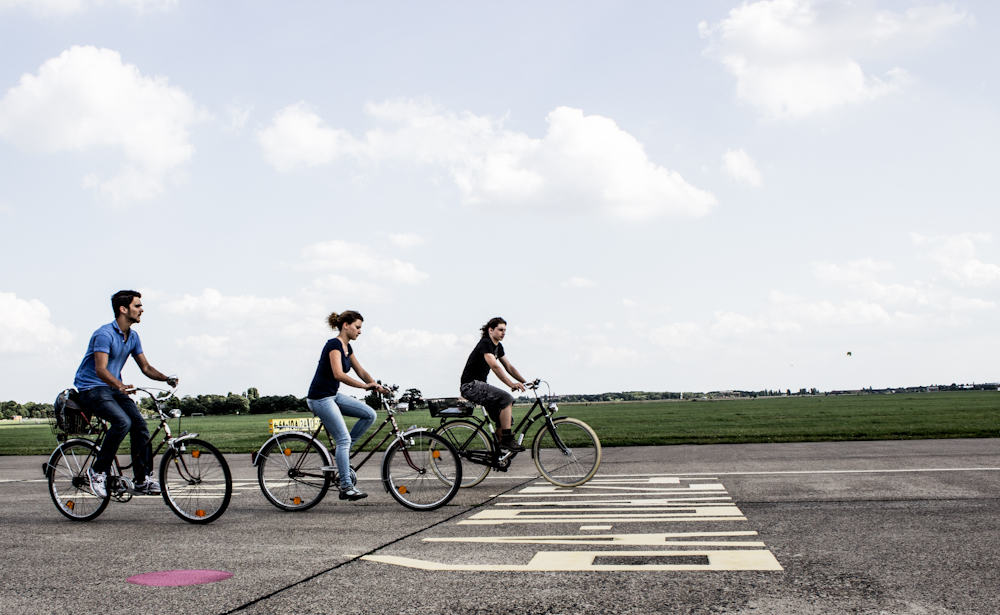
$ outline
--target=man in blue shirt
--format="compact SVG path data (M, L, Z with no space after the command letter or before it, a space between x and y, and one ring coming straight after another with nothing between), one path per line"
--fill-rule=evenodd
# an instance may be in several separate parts
M133 356L141 371L150 379L167 382L172 387L177 385L177 378L166 376L151 366L145 357L137 332L132 330L132 325L139 323L143 310L140 293L132 290L123 290L114 294L111 299L115 320L101 327L91 336L86 355L77 370L74 383L84 407L110 423L110 428L94 463L88 471L92 491L99 497L107 497L106 477L119 447L126 434L131 434L131 450L136 492L150 494L160 494L160 487L152 474L152 450L146 421L128 394L134 390L134 386L123 384L120 371L129 357Z

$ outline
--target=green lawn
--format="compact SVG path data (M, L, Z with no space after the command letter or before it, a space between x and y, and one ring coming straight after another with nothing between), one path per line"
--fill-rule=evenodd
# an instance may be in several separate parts
M1000 392L967 391L891 395L831 396L708 401L607 403L603 404L561 404L559 414L581 418L594 428L604 446L711 443L775 442L974 437L1000 437ZM183 418L181 429L198 433L227 453L250 453L268 437L268 415L241 415L235 416ZM56 439L47 425L0 424L0 454L46 454L56 446ZM435 426L439 423L423 410L399 414L401 425ZM519 419L527 407L518 405L515 409L515 420ZM312 416L300 413L280 416ZM127 441L120 450L128 451ZM176 420L171 427L176 432Z

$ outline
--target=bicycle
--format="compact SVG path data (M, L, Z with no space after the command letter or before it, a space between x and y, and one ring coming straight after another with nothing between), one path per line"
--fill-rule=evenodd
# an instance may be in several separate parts
M568 417L553 418L559 407L551 398L551 389L546 381L536 380L525 385L535 396L532 406L513 430L518 444L522 443L530 427L539 419L545 421L534 437L530 449L537 470L548 482L561 487L572 487L587 483L596 473L601 461L601 445L598 437L591 427L579 419ZM475 405L461 398L427 399L427 405L433 418L440 418L440 425L433 431L448 441L458 452L463 461L463 488L475 486L484 480L491 470L507 471L517 452L501 448L493 424L482 407L483 418L474 416ZM538 393L540 384L545 384L547 392L542 398Z
M165 403L173 397L176 389L135 388L134 392L148 395L159 418L159 425L149 439L152 443L162 430L164 437L153 452L154 457L166 448L160 462L158 475L164 502L180 518L193 524L206 524L219 518L228 507L232 493L232 480L229 467L222 454L213 445L198 438L198 433L184 433L173 437L168 421L180 417L180 409L165 411ZM110 427L108 422L95 416L93 420L75 400L75 391L68 390L59 396L66 405L56 404L56 432L60 443L43 466L51 497L58 511L73 521L90 521L99 516L111 501L128 502L136 493L133 481L122 474L133 463L122 464L116 456L108 473L107 494L102 498L92 492L87 472L96 458Z
M382 485L397 502L409 509L428 511L436 509L448 503L458 491L462 478L462 465L455 448L428 429L416 427L401 432L395 413L411 409L413 402L409 397L401 398L399 404L405 404L405 410L398 407L394 397L399 386L390 386L388 395L376 394L387 417L349 457L353 459L390 424L389 433L358 463L351 468L351 478L356 482L356 472L390 440L395 440L385 448L381 469ZM304 511L321 502L333 482L340 483L330 452L336 446L328 432L329 450L319 439L320 432L325 430L321 422L313 432L287 431L273 435L250 458L258 473L258 480L262 493L271 504L284 511Z

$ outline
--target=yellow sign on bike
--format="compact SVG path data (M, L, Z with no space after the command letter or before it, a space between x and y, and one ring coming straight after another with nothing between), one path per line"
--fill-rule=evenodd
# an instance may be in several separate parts
M269 420L269 432L273 434L288 431L311 431L317 428L320 424L320 420L317 416L307 418L281 418Z

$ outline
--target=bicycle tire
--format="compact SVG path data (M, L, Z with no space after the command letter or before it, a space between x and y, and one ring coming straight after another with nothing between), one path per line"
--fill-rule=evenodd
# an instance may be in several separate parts
M536 435L532 444L532 454L539 473L549 482L560 487L572 487L582 485L591 479L596 473L601 461L601 447L599 439L593 429L581 420L569 417L553 419L551 424L543 426ZM565 452L559 448L553 435L553 428L560 441L568 447Z
M469 488L479 484L488 476L491 470L490 460L492 460L494 451L491 437L477 424L469 421L457 420L448 422L436 429L434 433L445 439L457 451L462 462L462 477L461 488ZM482 458L483 462L472 460L471 455Z
M320 469L323 466L332 466L332 461L328 451L312 438L301 433L289 433L275 436L262 447L258 457L258 483L263 494L270 503L283 511L304 511L318 504L329 490L333 475Z
M209 443L198 439L189 439L178 443L177 448L171 448L162 456L159 472L162 497L169 508L180 518L190 523L206 524L218 519L226 510L232 497L232 478L228 464L219 450Z
M100 515L110 502L110 495L101 498L93 494L90 489L87 471L96 459L98 447L92 441L84 439L71 439L59 445L50 456L47 469L48 487L50 496L59 512L73 521L89 521Z
M381 472L383 486L401 505L412 510L431 511L447 504L460 489L462 477L462 463L455 449L444 439L428 430L419 430L405 433L389 446L384 455Z

